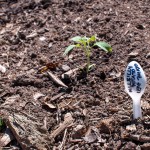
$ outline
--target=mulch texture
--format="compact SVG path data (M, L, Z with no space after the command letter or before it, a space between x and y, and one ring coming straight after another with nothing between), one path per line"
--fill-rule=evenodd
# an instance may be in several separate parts
M132 1L128 0L75 0L4 0L0 2L0 65L7 67L5 72L0 72L0 113L6 124L12 131L15 139L6 146L11 148L15 147L19 149L51 149L55 150L59 149L70 150L99 150L103 149L110 150L124 150L139 149L146 150L150 149L150 82L149 84L150 75L150 4L149 0L136 0ZM143 119L133 120L132 113L132 100L125 91L124 84L124 72L127 65L132 60L137 61L142 67L145 72L147 79L147 86L141 100ZM77 35L90 37L95 34L99 40L107 42L111 45L113 50L111 54L106 53L98 48L93 48L91 56L91 63L96 64L87 76L83 71L77 71L77 73L65 78L61 77L66 71L83 66L86 62L86 58L81 50L76 49L68 56L63 56L63 52L68 45L72 44L69 39ZM54 82L49 75L49 71L59 78L67 87L62 86ZM50 63L50 69L39 73L40 68ZM11 123L15 121L17 125ZM17 127L20 132L16 132ZM69 122L66 121L68 116Z

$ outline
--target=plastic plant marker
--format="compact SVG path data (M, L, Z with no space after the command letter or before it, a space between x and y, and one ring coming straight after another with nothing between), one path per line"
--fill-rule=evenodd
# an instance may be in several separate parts
M129 63L125 71L124 78L125 89L126 91L132 99L133 101L133 118L136 119L140 117L141 118L142 118L141 105L140 101L143 94L146 86L146 82L147 82L145 74L142 68L139 63L135 62L137 61L133 61Z

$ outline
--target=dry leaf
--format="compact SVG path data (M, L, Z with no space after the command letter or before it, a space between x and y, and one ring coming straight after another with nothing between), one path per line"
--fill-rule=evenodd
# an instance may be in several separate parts
M52 70L56 69L57 66L58 68L59 63L58 62L54 63L53 62L46 64L46 65L39 69L37 73L41 73L45 72L49 69L53 69Z

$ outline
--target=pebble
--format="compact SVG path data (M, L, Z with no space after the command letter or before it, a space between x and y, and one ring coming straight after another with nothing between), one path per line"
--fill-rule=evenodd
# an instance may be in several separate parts
M4 66L0 65L0 72L5 73L6 72L6 68Z
M62 65L63 72L64 71L69 71L70 69L71 68L67 65Z
M45 41L47 39L44 37L40 37L39 40L41 41Z

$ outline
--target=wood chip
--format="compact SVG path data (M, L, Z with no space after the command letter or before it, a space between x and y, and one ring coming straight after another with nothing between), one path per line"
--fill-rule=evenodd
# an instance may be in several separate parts
M14 95L12 96L7 98L5 101L1 106L5 106L8 105L11 106L9 105L16 103L14 102L20 98L20 96L18 95Z
M57 109L55 108L57 107L52 104L45 102L42 103L52 109Z
M130 125L126 126L126 130L131 131L136 131L137 130L135 124Z
M14 113L13 117L11 116L9 116L7 117L5 122L6 124L10 129L18 142L22 148L22 149L26 150L28 149L45 150L49 149L48 144L49 146L50 142L49 135L41 133L38 129L37 127L38 125L41 126L41 124L32 120L31 119L26 117L26 116L15 113ZM25 136L26 135L28 136Z
M129 56L134 57L138 56L139 53L137 52L132 52L128 54Z
M77 68L70 70L63 74L62 74L61 78L62 76L62 79L67 79L76 74L76 73L79 69L80 68Z
M63 87L69 88L68 87L68 86L63 83L60 79L50 72L47 72L50 78L57 84Z
M73 119L71 114L69 113L67 113L64 118L64 122L61 124L60 125L58 128L51 133L50 138L54 138L67 128L71 125L73 124L74 119Z
M37 32L35 32L31 33L31 34L26 36L26 38L33 38L37 36L38 35Z
M8 127L5 132L5 133L0 140L0 147L3 147L10 143L14 138L14 137L10 129Z
M40 98L46 96L44 94L40 93L39 94L38 92L33 95L34 100L38 100Z
M104 143L107 141L103 139L102 139L98 129L96 127L92 126L90 127L89 128L86 134L85 133L85 137L82 138L88 143L91 143L97 140L99 141L97 142Z

